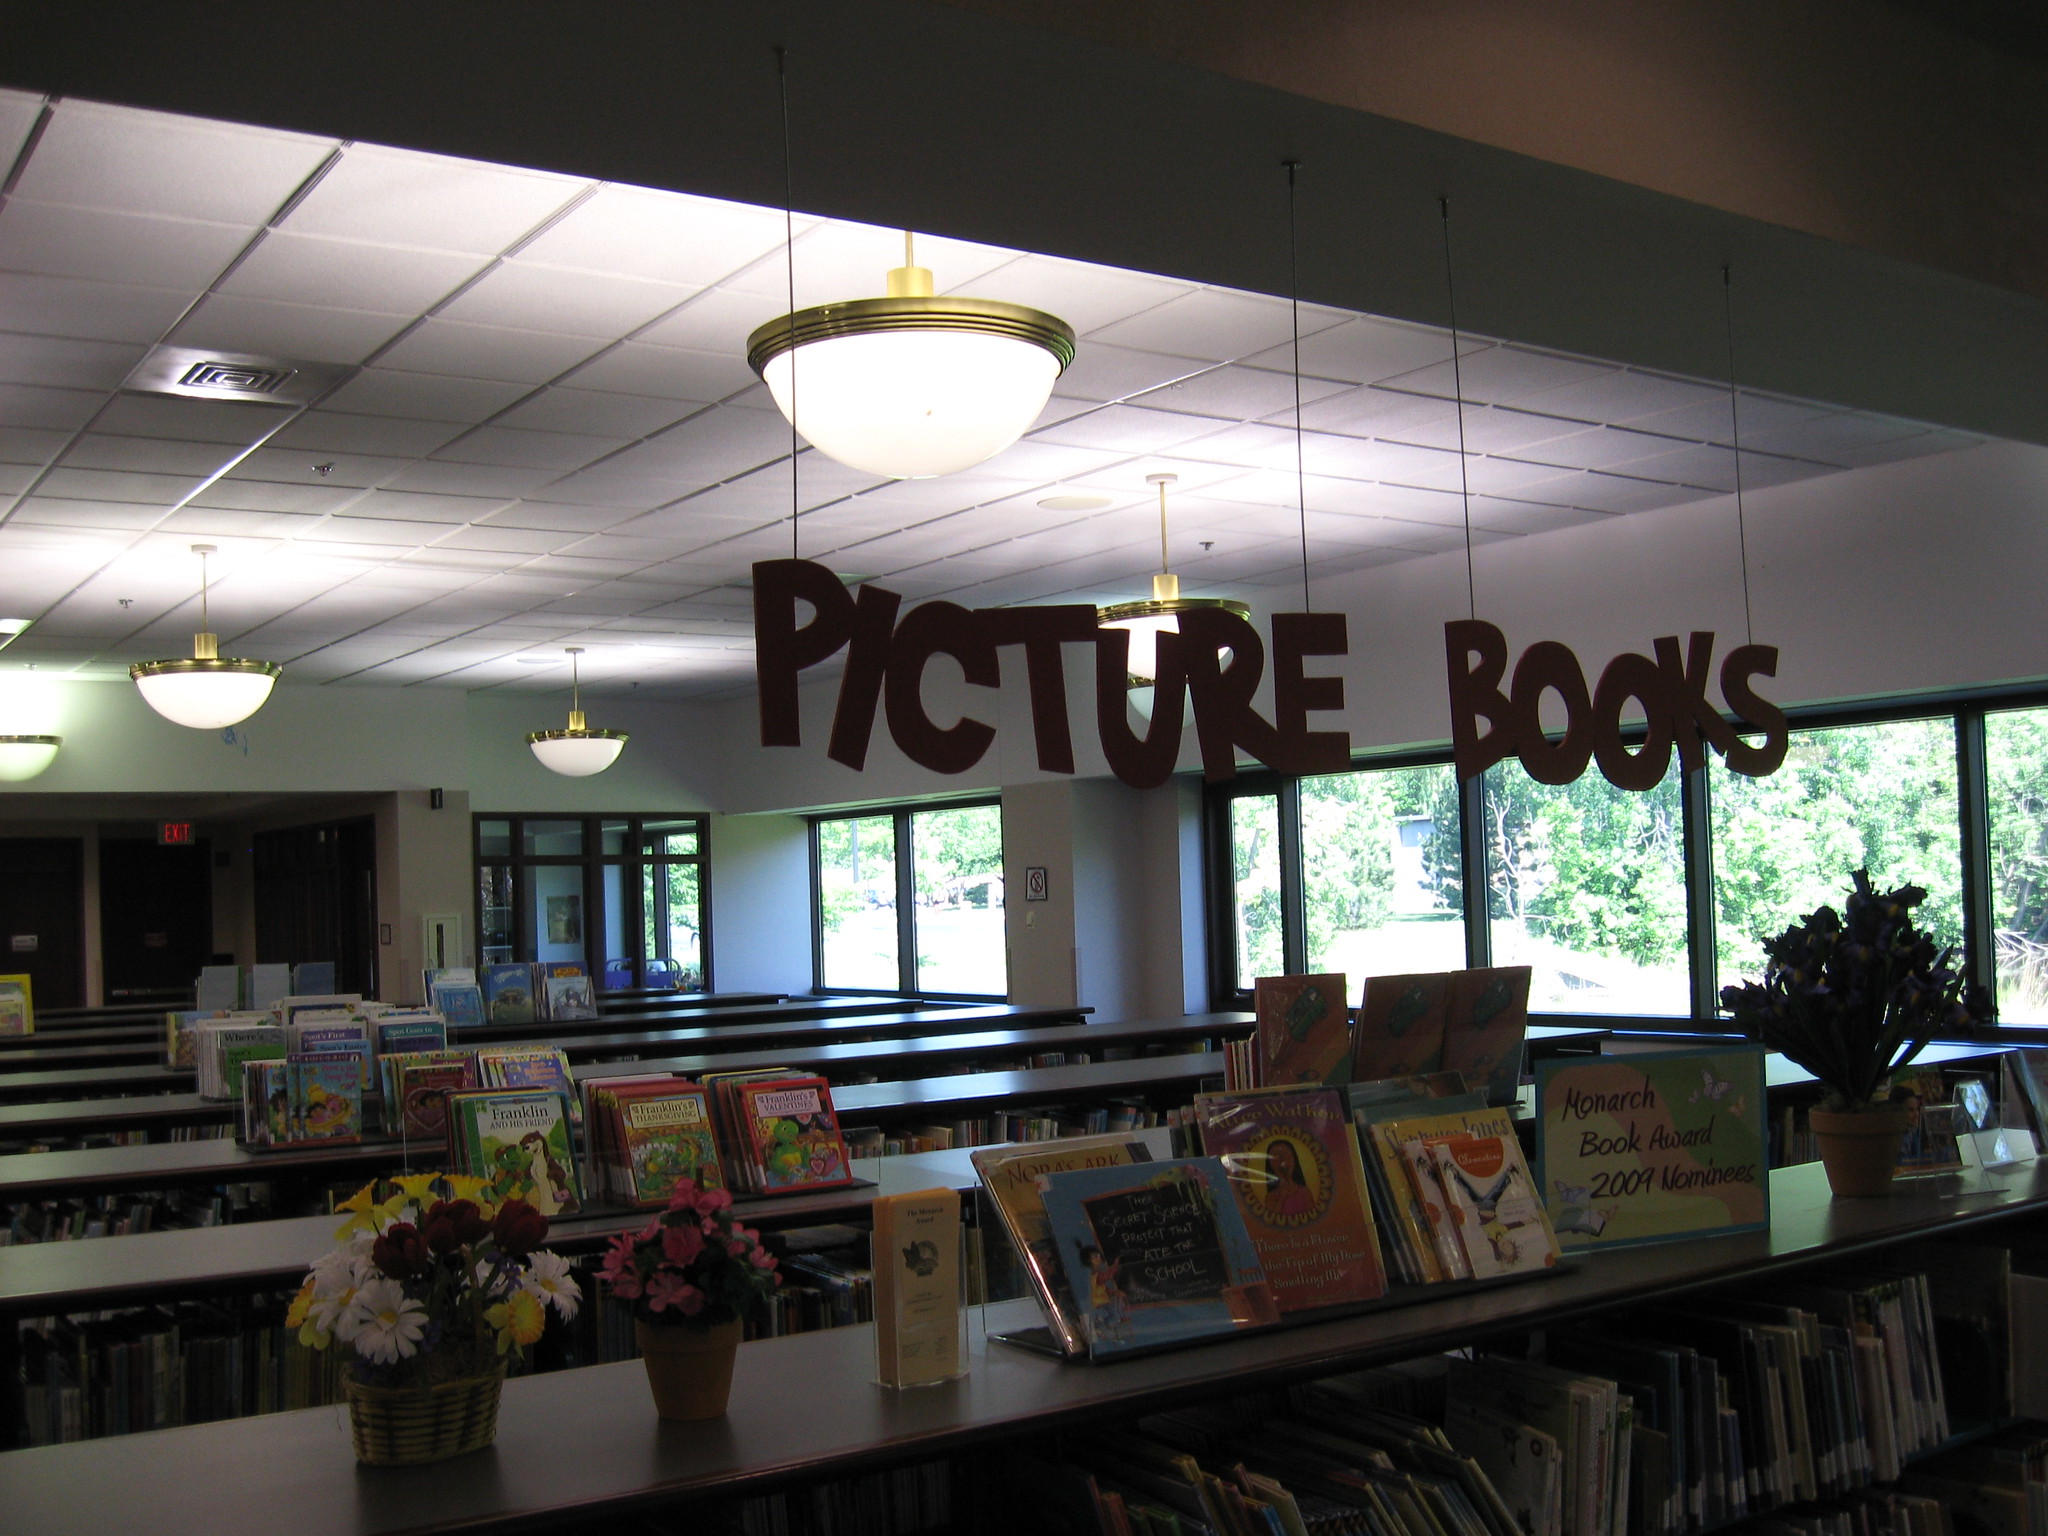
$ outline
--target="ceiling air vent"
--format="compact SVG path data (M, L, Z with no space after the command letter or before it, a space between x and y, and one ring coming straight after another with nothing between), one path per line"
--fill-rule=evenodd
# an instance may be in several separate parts
M256 355L163 346L155 347L131 373L123 387L130 391L201 399L242 401L267 404L302 405L314 400L349 370L339 366Z

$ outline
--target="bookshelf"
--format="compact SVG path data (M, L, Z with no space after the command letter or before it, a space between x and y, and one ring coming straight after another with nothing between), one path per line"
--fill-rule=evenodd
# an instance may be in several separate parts
M1768 1233L1591 1256L1570 1272L1511 1289L1422 1301L1399 1310L1094 1367L1063 1364L974 1339L974 1371L958 1383L895 1395L870 1384L872 1336L859 1326L743 1345L729 1416L706 1426L665 1426L654 1418L637 1362L565 1371L507 1383L496 1446L472 1456L419 1469L358 1470L351 1457L346 1413L334 1407L0 1455L0 1500L11 1536L205 1536L288 1518L298 1536L396 1536L396 1532L559 1530L641 1509L672 1514L708 1497L764 1491L1019 1442L1031 1437L1462 1346L1481 1339L1594 1316L1617 1305L1674 1297L1721 1282L1770 1274L2048 1211L2048 1165L1917 1181L1889 1200L1830 1202L1820 1169L1802 1166L1773 1173L1774 1221ZM988 1329L1031 1320L1028 1303L988 1308Z

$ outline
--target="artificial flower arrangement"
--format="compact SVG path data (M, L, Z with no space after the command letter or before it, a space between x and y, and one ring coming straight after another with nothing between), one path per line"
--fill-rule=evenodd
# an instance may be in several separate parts
M581 1292L564 1258L540 1249L548 1234L547 1217L522 1198L491 1202L483 1180L462 1175L418 1174L393 1179L388 1196L380 1202L375 1180L340 1205L350 1215L336 1233L337 1245L314 1264L286 1317L303 1344L322 1350L338 1339L354 1348L353 1376L361 1384L390 1388L426 1387L499 1372L500 1362L541 1337L549 1308L567 1322L577 1312Z
M756 1299L771 1294L781 1282L775 1257L761 1245L759 1232L743 1225L733 1216L731 1195L723 1189L703 1189L688 1181L679 1183L667 1209L643 1229L615 1237L603 1259L598 1278L618 1300L630 1303L636 1321L656 1326L705 1330L742 1320Z
M1927 891L1912 884L1881 892L1873 890L1866 870L1858 870L1842 914L1825 905L1763 946L1768 960L1762 981L1724 986L1720 1002L1746 1035L1809 1071L1822 1084L1826 1111L1868 1113L1893 1072L1911 1062L1928 1040L1943 1032L1966 1033L1991 1016L1984 990L1970 987L1952 964L1953 950L1939 948L1916 927L1912 910L1926 900Z

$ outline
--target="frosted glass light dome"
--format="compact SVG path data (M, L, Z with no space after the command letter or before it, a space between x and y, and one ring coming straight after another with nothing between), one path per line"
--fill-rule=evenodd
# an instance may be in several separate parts
M62 744L62 737L54 735L0 735L0 781L19 782L34 778L50 766Z
M626 734L604 730L573 729L533 733L528 739L531 750L542 764L557 774L573 777L585 777L604 771L618 758L628 738Z
M1059 318L1025 306L979 299L933 296L930 271L907 262L888 274L888 296L825 305L787 315L757 329L749 338L749 363L765 381L780 411L813 446L849 467L892 478L924 478L954 473L981 463L1014 443L1041 413L1054 383L1074 357L1074 332Z
M130 673L150 708L175 723L198 730L222 729L248 719L266 702L281 671L275 664L260 661L198 657L134 664Z

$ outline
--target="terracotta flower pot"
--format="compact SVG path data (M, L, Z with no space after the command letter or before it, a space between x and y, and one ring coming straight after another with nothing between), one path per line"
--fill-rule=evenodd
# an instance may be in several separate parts
M1816 1108L1808 1114L1834 1197L1870 1197L1888 1194L1892 1185L1902 1140L1909 1123L1908 1112L1902 1108L1878 1108L1856 1111L1832 1111Z
M686 1326L660 1326L635 1318L635 1329L658 1415L663 1420L698 1421L722 1416L726 1410L737 1351L743 1327L737 1318L702 1330Z

